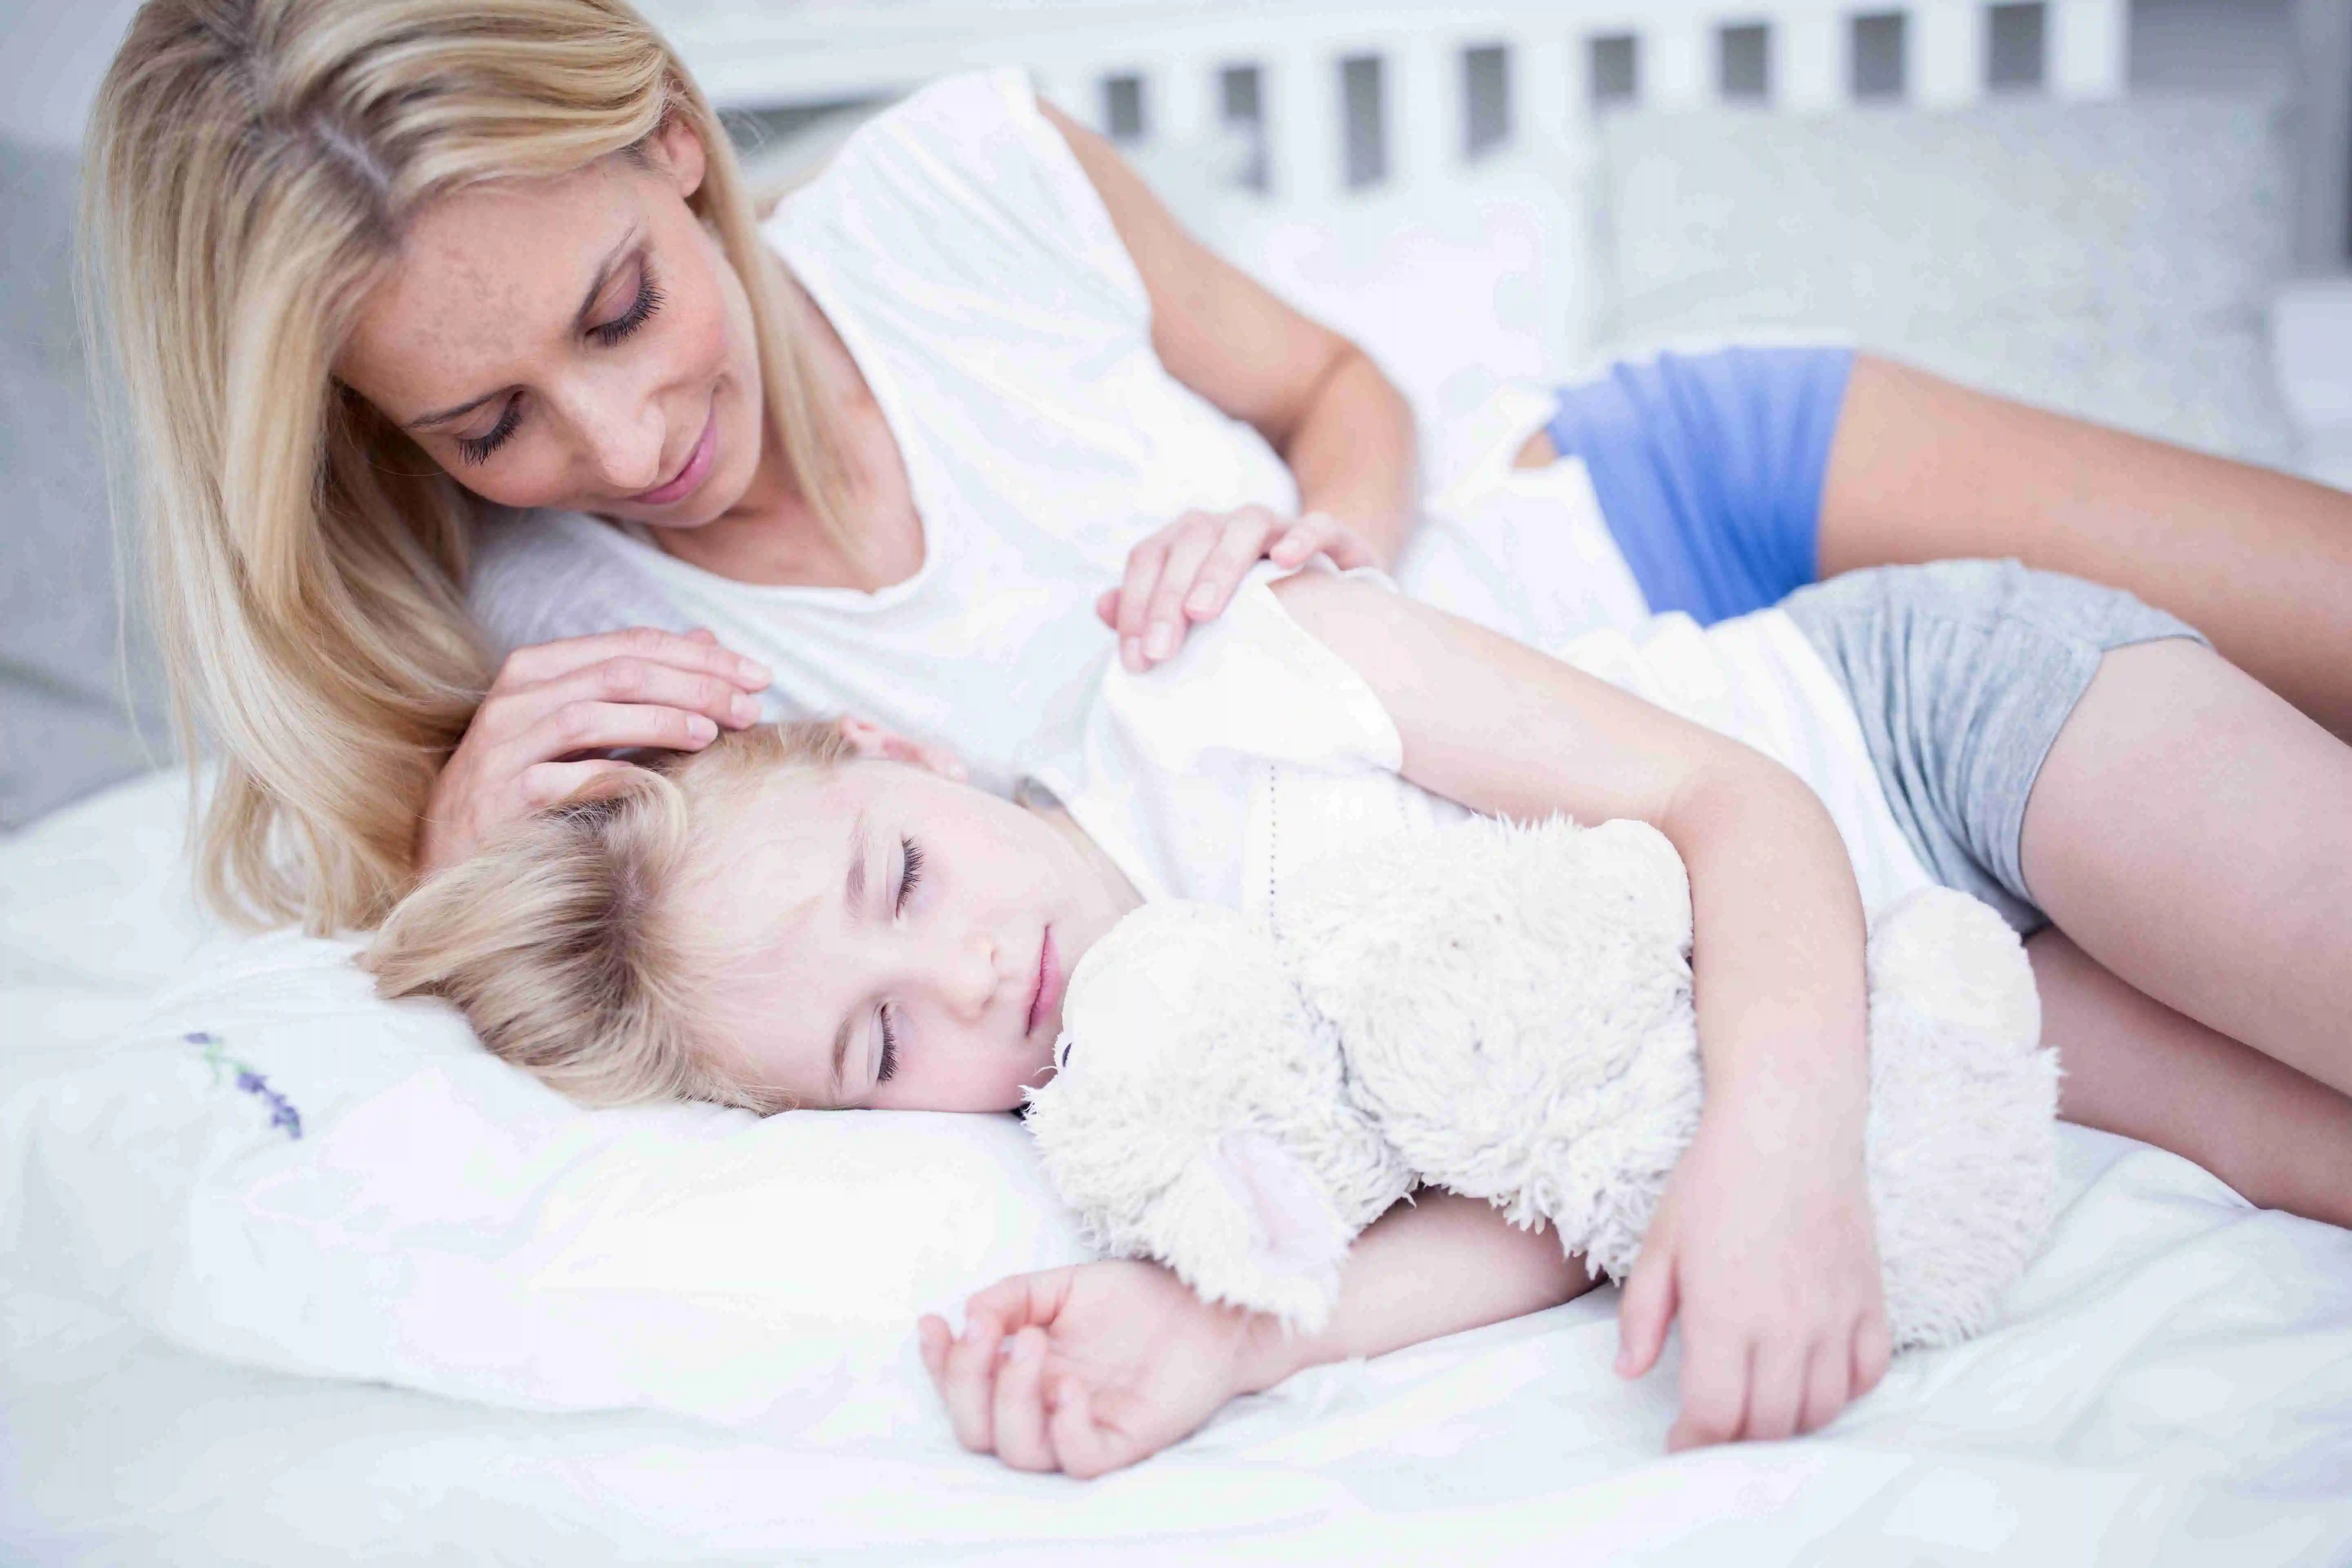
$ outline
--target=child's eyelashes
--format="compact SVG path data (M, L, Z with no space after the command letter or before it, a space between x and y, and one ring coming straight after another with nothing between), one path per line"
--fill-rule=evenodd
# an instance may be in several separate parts
M895 905L895 912L902 914L919 879L924 862L923 853L919 844L909 837L902 836L901 842L902 856L901 873Z
M881 1058L877 1076L877 1082L887 1082L894 1075L897 1064L897 1038L891 1006L885 1005L878 1013L882 1039Z

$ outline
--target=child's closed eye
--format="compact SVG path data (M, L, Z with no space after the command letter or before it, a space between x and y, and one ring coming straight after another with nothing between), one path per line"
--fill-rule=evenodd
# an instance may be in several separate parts
M919 879L924 863L922 848L910 836L901 836L902 858L900 878L895 902L895 912L902 914Z

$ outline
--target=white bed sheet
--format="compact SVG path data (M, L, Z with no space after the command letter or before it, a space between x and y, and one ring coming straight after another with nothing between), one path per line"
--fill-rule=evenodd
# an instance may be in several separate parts
M936 1418L850 1447L821 1451L653 1412L549 1415L475 1406L397 1388L305 1379L204 1358L160 1341L112 1309L0 1263L0 1558L37 1563L303 1563L374 1557L441 1563L1023 1562L1199 1561L1545 1562L1597 1550L1657 1563L2338 1563L2352 1559L2352 1234L2252 1208L2191 1164L2120 1140L2071 1131L2064 1139L2068 1201L2053 1242L2013 1295L2002 1327L1966 1347L1900 1362L1881 1390L1814 1440L1663 1458L1672 1370L1630 1388L1611 1375L1613 1293L1369 1363L1326 1370L1234 1406L1195 1438L1137 1469L1089 1485L1019 1475L957 1451ZM95 1050L216 939L193 913L177 858L180 789L160 778L100 796L0 847L0 1088Z

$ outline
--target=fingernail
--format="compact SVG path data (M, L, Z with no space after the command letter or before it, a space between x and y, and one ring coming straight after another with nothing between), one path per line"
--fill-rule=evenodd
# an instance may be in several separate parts
M1213 588L1204 585L1195 589L1186 602L1186 609L1196 614L1206 614L1215 604L1215 595Z
M709 742L715 738L718 725L711 720L699 714L689 717L688 731L690 738L698 742Z
M761 710L759 703L748 695L738 695L732 699L730 707L730 714L737 722L749 725L759 719Z
M1163 623L1151 626L1145 642L1145 651L1153 659L1164 659L1173 651L1175 639L1172 628Z
M749 658L742 658L739 660L740 671L743 679L760 686L765 686L772 681L772 672L765 665Z

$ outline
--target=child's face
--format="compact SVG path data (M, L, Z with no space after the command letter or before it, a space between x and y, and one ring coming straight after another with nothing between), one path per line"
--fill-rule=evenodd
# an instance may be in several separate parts
M800 1106L972 1110L1013 1110L1046 1072L1059 1031L1064 984L1080 955L1134 904L1133 891L1101 856L1069 829L982 791L902 763L856 762L823 771L794 771L761 784L708 852L700 879L683 892L688 916L737 954L713 1002L725 1044L714 1064L738 1081L782 1091Z

